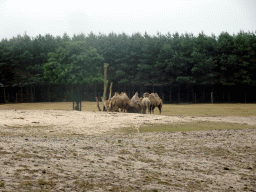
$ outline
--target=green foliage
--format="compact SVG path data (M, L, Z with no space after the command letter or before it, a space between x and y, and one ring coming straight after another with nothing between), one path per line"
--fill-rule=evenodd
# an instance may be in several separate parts
M4 86L19 85L19 86L41 84L52 82L53 83L74 85L91 84L102 81L103 70L102 65L103 61L110 64L108 68L108 80L116 85L119 83L127 85L141 85L160 86L172 84L201 85L215 85L256 86L256 36L255 32L244 32L242 31L235 35L231 35L225 32L222 33L218 36L206 36L203 32L196 36L192 34L172 34L168 33L164 35L159 34L151 36L146 33L143 35L139 33L135 33L129 36L124 33L120 34L111 33L107 35L101 33L97 35L91 33L87 35L83 34L75 35L71 38L66 34L55 37L47 33L45 36L39 35L35 38L31 38L26 34L17 36L10 39L3 39L0 43L0 81Z
M8 86L11 85L14 81L14 77L13 68L10 62L11 56L11 52L10 50L4 42L2 40L2 43L0 45L0 81L4 86Z
M100 72L100 65L104 59L97 52L95 48L86 48L85 42L81 41L76 41L74 42L67 42L64 47L60 47L54 52L48 54L49 60L44 66L44 70L45 78L49 79L51 82L59 84L79 85L88 84L93 84L98 82L102 82L102 76Z

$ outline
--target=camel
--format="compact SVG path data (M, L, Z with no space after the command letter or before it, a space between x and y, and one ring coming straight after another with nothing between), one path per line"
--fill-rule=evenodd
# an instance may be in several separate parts
M116 107L114 107L110 109L110 101L108 100L102 100L103 102L103 111L114 112L118 112L118 108Z
M161 99L160 98L157 93L153 93L149 94L149 100L151 101L150 110L150 114L152 110L153 114L154 114L154 108L157 107L158 107L160 113L161 115L161 111L163 103Z
M111 111L111 112L118 111L118 109L112 109L110 110L109 106L110 104L111 99L117 96L119 96L118 92L115 92L114 96L111 98L110 99L111 95L108 100L102 99L103 105L103 111Z
M146 91L143 95L143 99L145 97L149 97L149 93L147 92Z
M110 101L109 104L109 111L112 111L117 108L118 109L120 108L122 112L127 112L128 110L130 100L127 95L127 94L123 92L119 95L113 96Z
M156 108L157 106L161 115L161 110L163 105L163 101L162 100L157 93L154 93L155 98L157 101L157 103ZM153 94L153 93L152 92L152 94Z
M131 99L129 103L128 112L132 112L135 113L140 111L140 107L139 102L138 92L135 93L135 94Z
M150 98L144 97L141 101L141 113L146 113L146 112L150 113L150 103L151 103L149 99Z
M150 115L152 110L153 115L154 113L154 109L157 105L157 100L155 98L154 94L149 94L149 97L148 97L150 101Z
M130 99L133 100L138 101L139 99L138 92L134 93L136 94Z

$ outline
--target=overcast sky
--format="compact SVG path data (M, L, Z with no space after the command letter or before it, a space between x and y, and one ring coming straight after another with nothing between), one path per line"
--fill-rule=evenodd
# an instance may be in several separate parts
M232 35L233 33L237 34L240 30L256 32L256 0L156 0L152 1L148 0L131 0L127 1L113 0L68 0L70 1L48 0L39 1L31 0L0 0L0 39L5 38L10 38L19 34L23 35L26 32L29 36L34 37L38 35L50 34L54 36L62 36L65 32L71 37L75 34L85 33L86 34L92 32L96 34L102 33L107 34L111 32L118 33L124 32L129 35L138 32L143 34L146 32L151 35L157 34L158 31L162 34L172 33L192 33L197 36L202 31L207 35L215 34L217 36L223 31L227 32Z

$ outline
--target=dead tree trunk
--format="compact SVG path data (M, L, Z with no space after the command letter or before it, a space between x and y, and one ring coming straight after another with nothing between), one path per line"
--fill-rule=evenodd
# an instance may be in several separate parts
M3 86L4 92L4 103L7 103L6 98L6 92L5 85Z
M107 89L108 85L107 74L107 67L110 65L106 63L104 63L104 88L103 99L106 99Z
M96 97L95 97L97 105L98 110L101 111L99 104L98 98Z
M113 82L111 82L109 92L109 99L107 100L110 100L112 95L112 90Z

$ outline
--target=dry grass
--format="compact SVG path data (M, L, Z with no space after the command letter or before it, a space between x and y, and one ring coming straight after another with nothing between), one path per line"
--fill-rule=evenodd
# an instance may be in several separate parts
M0 105L0 110L3 109L3 110L6 109L25 110L73 110L73 103L71 102L46 102L42 103L26 103L8 104ZM96 102L82 102L82 110L85 111L94 111L98 110L96 106Z
M256 104L194 104L184 105L168 104L164 104L162 110L162 115L177 115L200 116L256 116ZM23 110L73 110L73 102L53 102L51 103L47 102L44 103L28 103L8 104L0 105L0 110L10 109ZM98 111L96 106L96 102L87 102L83 101L82 104L82 111ZM155 110L155 114L159 114L157 107Z
M162 114L165 115L179 115L198 116L256 116L256 104L197 104L181 105L165 104L163 105ZM156 111L158 112L158 108Z

